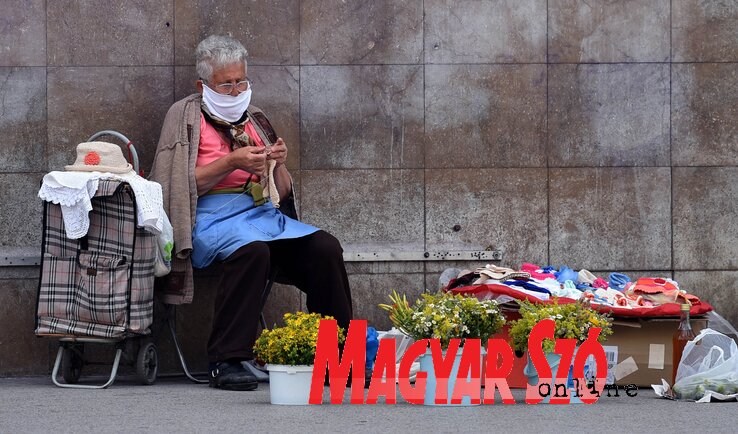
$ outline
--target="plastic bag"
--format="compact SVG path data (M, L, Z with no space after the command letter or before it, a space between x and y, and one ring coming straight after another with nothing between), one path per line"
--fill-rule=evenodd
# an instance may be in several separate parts
M173 228L165 212L163 215L163 228L161 233L157 235L157 245L154 266L154 275L157 277L161 277L167 275L171 270L171 265L173 245Z
M738 331L732 326L730 322L713 310L709 312L705 315L708 321L708 327L716 331L724 334L730 337L738 343Z
M713 392L724 395L730 395L738 393L738 346L730 337L708 328L702 330L695 339L687 343L679 363L676 379L673 389L678 399L700 400L706 393Z
M414 341L413 339L399 330L393 327L388 331L378 331L378 338L381 342L382 339L395 339L396 357L396 376L396 380L399 376L399 369L402 357L407 349ZM414 383L416 374L420 370L420 365L418 361L412 363L410 371L410 381ZM385 375L382 379L386 379Z

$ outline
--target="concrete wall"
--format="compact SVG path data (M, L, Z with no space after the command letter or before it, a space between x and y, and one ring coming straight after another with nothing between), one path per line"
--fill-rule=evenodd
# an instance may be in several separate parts
M144 168L150 167L163 116L171 103L193 91L195 44L207 34L231 32L251 51L249 73L255 84L253 102L268 112L291 149L289 165L299 187L303 219L335 233L348 250L473 250L490 248L503 250L502 265L517 267L523 261L642 275L667 275L715 305L720 313L738 324L738 127L738 3L713 0L588 0L384 0L362 1L296 0L182 0L142 1L2 0L0 24L0 251L5 254L39 254L42 204L35 196L42 174L73 162L75 145L100 129L116 129L128 135L139 148ZM32 337L37 267L0 267L0 376L47 372L55 342ZM436 286L438 272L451 265L473 267L476 263L349 263L357 314L383 329L389 322L376 306L392 288L413 294ZM202 276L196 303L181 310L180 326L195 367L202 367L203 342L209 322L209 276ZM304 299L292 288L277 288L267 318L272 323L281 311L301 308Z

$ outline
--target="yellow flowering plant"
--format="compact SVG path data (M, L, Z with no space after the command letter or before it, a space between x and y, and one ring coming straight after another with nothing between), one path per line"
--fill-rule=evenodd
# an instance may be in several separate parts
M284 314L285 326L263 330L255 344L254 351L258 359L268 364L285 365L312 365L314 362L320 319L335 319L330 316L325 316L315 313L296 312ZM345 341L345 333L343 328L338 327L338 334L339 345Z
M505 319L496 302L492 300L480 300L476 298L451 293L423 294L411 305L407 300L406 296L393 291L389 298L393 304L380 304L379 307L389 312L390 319L394 326L415 340L430 338L440 339L442 349L447 349L451 338L477 338L482 340L482 345L486 345L488 339L502 329Z
M611 321L609 315L600 313L592 308L588 301L580 300L574 303L560 304L558 299L554 298L552 304L534 303L527 301L520 301L520 311L521 318L512 322L509 332L512 342L513 349L520 352L526 351L528 346L528 339L533 328L537 323L545 319L554 319L555 326L554 338L572 338L578 340L577 346L584 342L588 335L589 329L593 327L598 327L602 329L598 338L598 342L604 342L608 336L612 334ZM555 341L546 338L543 342L543 352L549 353L554 351Z

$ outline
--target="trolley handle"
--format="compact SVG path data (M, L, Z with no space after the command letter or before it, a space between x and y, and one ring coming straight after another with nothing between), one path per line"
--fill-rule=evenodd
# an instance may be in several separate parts
M105 136L112 136L122 141L126 146L128 153L128 158L132 165L134 170L138 174L143 177L144 175L143 170L140 169L140 165L138 155L136 150L133 144L126 136L119 132L112 130L104 130L96 133L91 136L87 141L92 141L100 137Z

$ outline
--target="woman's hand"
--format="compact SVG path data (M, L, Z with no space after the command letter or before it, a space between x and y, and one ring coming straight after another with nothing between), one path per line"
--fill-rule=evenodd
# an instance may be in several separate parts
M252 146L245 146L234 150L235 151L229 154L229 163L233 169L240 169L256 175L263 176L265 175L267 166L266 164L267 154L264 147Z
M277 165L285 165L287 158L288 150L282 138L278 138L274 145L267 148L267 159L276 161Z

